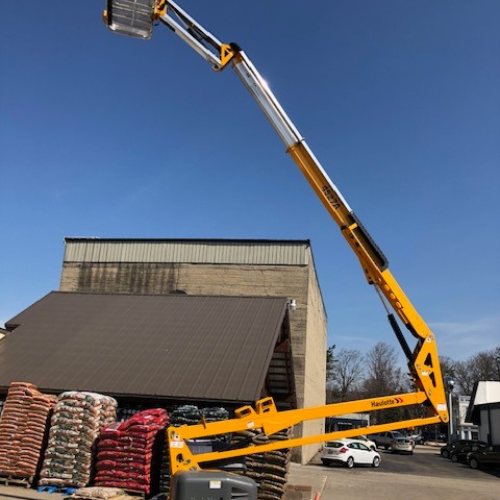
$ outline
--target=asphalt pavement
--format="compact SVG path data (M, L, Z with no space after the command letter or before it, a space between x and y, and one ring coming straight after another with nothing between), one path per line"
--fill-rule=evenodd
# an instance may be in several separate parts
M364 467L345 468L340 465L331 467L323 466L318 455L309 465L303 466L292 464L288 483L303 482L311 485L313 493L318 490L321 500L495 500L500 500L500 471L491 471L473 470L463 464L457 464L440 456L439 447L417 446L413 455L401 455L379 450L382 459L380 468Z
M410 500L500 500L500 471L489 471L473 470L462 464L457 464L439 456L439 447L417 446L414 455L398 455L380 450L382 461L380 468L364 467L356 467L350 470L340 466L329 467L323 466L318 455L309 465L290 464L287 500ZM18 486L0 486L0 500L62 500L64 496L56 493L52 494L44 493Z

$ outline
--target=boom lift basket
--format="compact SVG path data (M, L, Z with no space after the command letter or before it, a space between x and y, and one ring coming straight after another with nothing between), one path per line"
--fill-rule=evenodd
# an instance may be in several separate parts
M151 39L153 27L153 18L156 2L156 0L107 0L107 9L104 14L106 23L109 29L117 33L141 39L147 40Z

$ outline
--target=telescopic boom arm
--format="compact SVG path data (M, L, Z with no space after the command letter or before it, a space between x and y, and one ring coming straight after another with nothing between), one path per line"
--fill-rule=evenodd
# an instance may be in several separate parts
M258 402L258 413L248 407L241 408L237 419L222 424L209 424L182 430L176 428L169 437L179 443L191 438L217 434L216 429L225 432L246 429L252 424L257 428L263 427L268 434L302 421L353 412L388 408L412 404L424 404L429 407L430 417L372 427L373 432L449 421L446 398L434 335L414 307L388 269L388 261L359 220L339 190L331 180L244 51L237 44L224 44L199 24L173 1L137 0L108 0L108 8L104 18L109 28L119 33L145 39L150 39L154 21L161 22L167 26L218 71L231 66L260 107L285 145L287 151L294 160L331 216L338 225L345 239L356 255L369 284L374 286L387 311L389 305L417 341L413 350L409 347L393 313L387 316L408 360L408 366L416 387L415 393L330 405L324 407L277 412L273 403L266 399ZM310 438L287 440L282 448L318 442L322 440L357 435L355 430L327 434ZM214 453L189 457L190 468L197 462L215 459ZM240 449L232 452L217 452L217 459L242 454ZM255 446L251 453L258 452Z

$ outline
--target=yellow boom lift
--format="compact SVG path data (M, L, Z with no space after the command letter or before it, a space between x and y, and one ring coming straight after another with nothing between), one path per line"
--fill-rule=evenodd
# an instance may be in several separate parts
M219 471L203 471L200 464L251 454L317 443L327 440L351 437L367 432L373 433L444 422L449 419L445 393L434 335L409 300L389 270L387 260L321 165L243 50L235 43L224 44L203 27L174 2L169 0L108 0L104 18L106 24L114 32L146 40L151 38L154 25L163 23L207 61L218 71L231 67L257 102L285 145L287 153L292 157L335 222L359 261L368 284L375 288L388 314L389 321L407 358L409 370L415 385L415 392L286 411L278 411L271 397L256 402L255 408L246 405L235 412L235 418L227 421L169 428L168 435L173 481L171 500L206 498L255 500L256 496L255 483L250 479ZM187 444L192 440L251 429L258 429L267 436L307 420L318 419L350 413L402 407L408 405L424 405L427 409L425 417L395 422L363 428L295 438L264 444L250 442L240 448L194 455ZM399 326L396 315L416 340L416 346L411 349ZM395 312L389 314L389 306Z

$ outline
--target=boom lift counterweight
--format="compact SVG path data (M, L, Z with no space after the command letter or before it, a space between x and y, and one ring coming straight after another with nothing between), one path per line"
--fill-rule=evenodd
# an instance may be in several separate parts
M224 44L198 23L174 2L169 0L108 0L104 18L109 28L115 32L143 39L150 39L155 22L161 22L168 27L218 71L231 67L258 104L285 145L287 153L291 156L335 222L359 261L367 282L375 288L388 312L390 307L417 341L413 351L408 344L393 313L388 314L389 321L408 360L408 366L416 388L415 392L319 407L278 412L271 398L258 401L255 409L246 406L238 410L235 419L219 423L168 429L168 438L170 443L172 472L200 469L200 463L243 455L314 443L329 439L354 436L367 430L356 429L314 436L291 439L277 443L250 446L240 449L193 455L186 444L186 440L245 430L251 428L262 429L266 436L303 421L356 412L391 408L409 405L426 405L429 416L370 427L372 433L449 421L446 398L434 335L409 300L389 270L389 263L326 172L245 53L236 43Z

